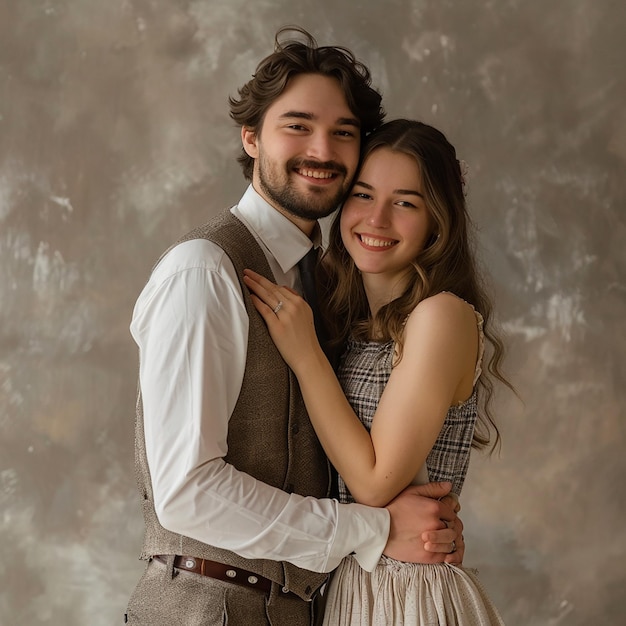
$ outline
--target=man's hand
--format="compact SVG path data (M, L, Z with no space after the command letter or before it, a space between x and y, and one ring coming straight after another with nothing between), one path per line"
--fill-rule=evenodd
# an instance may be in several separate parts
M454 522L446 522L448 533L443 530L427 531L422 534L425 550L431 553L445 554L444 562L461 566L465 549L463 533L463 522L458 516ZM455 534L454 543L455 552L451 552L452 546L449 539L451 531Z
M458 505L456 499L448 496L451 487L450 483L444 482L408 487L386 506L391 516L391 524L389 537L383 553L394 559L407 562L428 563L439 563L444 562L461 564L465 546L462 538L463 524L456 514L455 509Z

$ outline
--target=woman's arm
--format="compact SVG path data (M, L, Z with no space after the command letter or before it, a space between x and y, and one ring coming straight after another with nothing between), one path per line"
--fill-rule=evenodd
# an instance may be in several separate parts
M310 418L327 455L347 485L356 501L373 506L384 506L411 482L424 462L440 431L449 407L454 403L466 399L471 394L478 344L478 334L475 317L471 307L451 294L439 294L421 302L410 315L405 328L403 357L394 368L377 408L370 434L359 420L345 397L337 379L316 338L311 311L303 299L289 289L277 286L256 274L246 271L245 281L253 293L253 301L266 322L273 340L298 379ZM276 315L273 311L279 301L284 302Z

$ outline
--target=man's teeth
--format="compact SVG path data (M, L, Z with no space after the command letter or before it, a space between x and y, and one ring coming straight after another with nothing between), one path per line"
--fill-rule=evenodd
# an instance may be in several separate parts
M304 170L299 170L302 175L318 179L327 179L332 177L335 175L331 172L323 172L315 170Z
M376 247L389 247L395 244L395 242L386 240L386 241L370 238L365 236L361 236L361 241L365 244L369 246Z

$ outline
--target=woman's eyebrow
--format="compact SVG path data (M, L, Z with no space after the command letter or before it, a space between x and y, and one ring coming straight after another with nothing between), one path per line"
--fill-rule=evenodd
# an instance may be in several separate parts
M414 195L422 198L424 197L422 193L416 190L400 189L396 189L392 191L394 194L403 195ZM369 190L374 190L373 186L369 184L359 180L354 182L352 186L360 186L365 188Z

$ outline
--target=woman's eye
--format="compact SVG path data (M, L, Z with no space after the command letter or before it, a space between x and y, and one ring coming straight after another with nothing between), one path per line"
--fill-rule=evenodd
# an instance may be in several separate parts
M371 196L365 193L361 192L356 192L352 194L354 196L352 197L363 199L371 199Z

